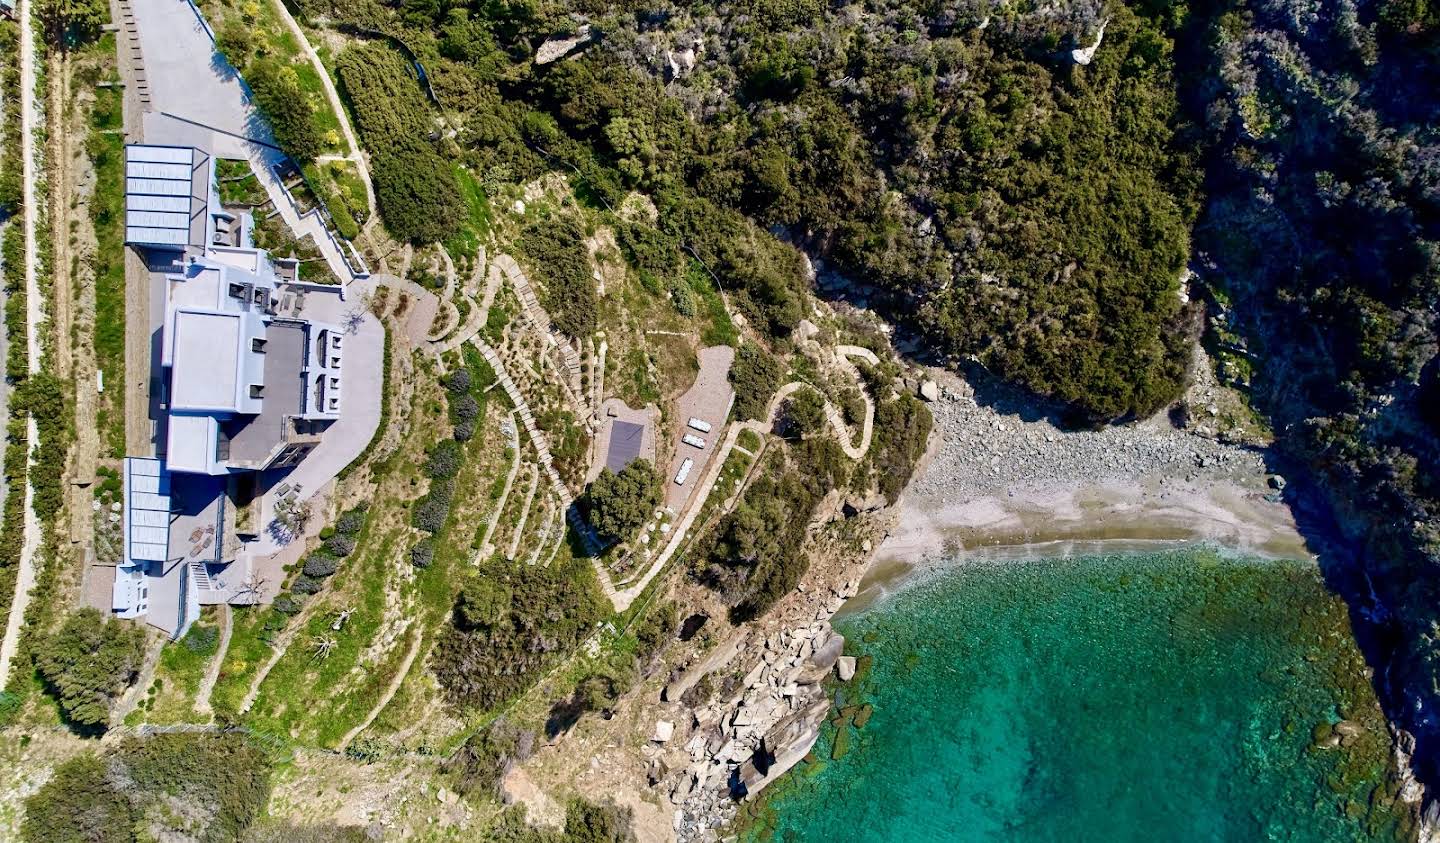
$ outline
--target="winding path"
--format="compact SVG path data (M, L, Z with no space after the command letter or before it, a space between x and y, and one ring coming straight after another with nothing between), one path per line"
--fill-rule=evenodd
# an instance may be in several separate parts
M785 399L800 388L815 388L807 383L797 381L785 385L773 396L768 406L767 422L750 421L731 424L722 443L713 456L697 489L689 498L690 504L672 530L669 540L642 577L624 590L614 589L609 583L609 579L600 568L602 587L617 612L624 612L663 569L665 565L677 551L702 510L723 467L743 430L753 430L763 436L771 425ZM862 388L861 395L865 405L865 414L859 443L852 444L850 432L837 408L826 399L826 414L847 457L854 460L863 459L870 447L873 432L874 402ZM858 371L848 362L848 357L858 357L873 365L878 364L878 358L867 349L855 346L840 346L836 348L836 358L859 379Z

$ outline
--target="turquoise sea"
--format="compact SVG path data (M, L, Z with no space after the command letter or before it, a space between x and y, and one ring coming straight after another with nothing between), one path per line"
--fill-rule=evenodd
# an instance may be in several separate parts
M889 596L837 623L852 654L864 656L861 677L838 688L833 720L812 755L756 809L748 838L835 843L850 841L1335 841L1408 839L1407 813L1395 808L1393 785L1385 785L1390 744L1342 603L1327 592L1313 564L1232 558L1202 548L1174 552L1027 561L959 562L939 573L913 579ZM1333 749L1341 719L1364 730Z

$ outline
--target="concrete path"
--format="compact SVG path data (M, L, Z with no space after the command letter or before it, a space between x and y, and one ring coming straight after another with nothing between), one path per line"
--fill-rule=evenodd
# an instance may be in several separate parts
M229 604L221 603L218 608L221 619L221 635L216 652L208 666L196 695L194 709L201 714L210 715L212 711L210 699L214 687L218 680L232 635L233 625L233 615Z
M330 107L336 116L350 153L345 156L338 156L339 160L347 160L355 165L365 187L368 214L365 229L367 233L378 218L374 190L366 158L328 71L302 29L295 20L282 0L271 0L271 4L297 40L320 80ZM328 159L336 160L337 156L323 156Z
M419 653L425 636L421 633L417 632L412 643L396 673L380 698L368 713L362 722L345 734L336 748L338 752L343 752L355 738L371 725L393 698L398 691Z
M38 104L35 97L36 79L33 0L20 0L17 11L20 28L20 98L22 162L22 223L27 326L28 372L33 375L39 372L41 350L39 326L44 316L38 278L38 245L36 241L36 215L38 211L36 195L38 172L35 136ZM6 687L35 580L35 559L41 539L41 526L34 510L34 455L38 440L38 429L33 415L27 419L28 470L23 515L23 537L14 592L3 638L0 642L0 689Z
M873 433L874 403L862 387L861 396L866 408L859 442L855 443L841 412L833 403L825 399L824 410L828 420L844 453L851 459L857 461L863 459L869 450ZM773 422L777 417L783 403L787 398L802 388L815 389L811 384L797 381L785 385L771 398L766 416ZM841 346L836 349L836 359L859 380L859 373L848 360L847 356L859 356L875 365L878 361L874 354L866 349L853 346Z

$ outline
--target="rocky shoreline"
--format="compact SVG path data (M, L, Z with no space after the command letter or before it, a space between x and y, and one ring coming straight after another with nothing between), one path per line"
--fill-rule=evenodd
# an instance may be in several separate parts
M662 697L667 718L658 721L648 749L650 783L675 805L672 827L677 839L683 843L717 841L735 819L741 802L753 797L805 758L817 740L831 703L824 681L834 671L843 679L854 673L854 659L843 656L844 638L830 627L830 619L859 589L859 573L838 587L802 590L781 612L779 628L743 629L666 685ZM719 699L695 709L685 703L689 691L718 676L728 683Z

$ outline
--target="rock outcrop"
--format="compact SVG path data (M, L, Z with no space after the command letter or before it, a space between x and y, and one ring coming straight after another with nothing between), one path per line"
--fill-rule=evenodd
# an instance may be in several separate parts
M675 830L680 841L715 840L717 831L734 819L738 802L750 799L801 761L815 744L831 703L822 682L843 663L853 676L854 659L843 660L844 638L832 629L827 618L858 590L859 580L852 580L842 587L813 595L820 602L812 621L802 627L765 634L740 647L738 642L727 642L716 653L666 686L665 699L675 701L708 673L718 674L727 667L731 676L740 676L738 687L727 699L702 706L678 724L667 748L656 747L675 762L655 786L676 805ZM756 661L729 667L741 651Z
M578 51L592 43L598 36L588 23L580 26L574 34L569 36L550 38L543 42L536 52L534 59L535 64L543 65L557 61Z

